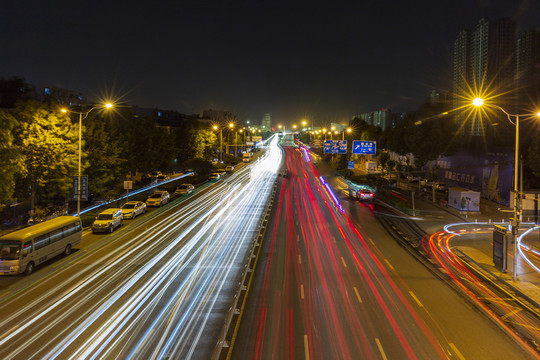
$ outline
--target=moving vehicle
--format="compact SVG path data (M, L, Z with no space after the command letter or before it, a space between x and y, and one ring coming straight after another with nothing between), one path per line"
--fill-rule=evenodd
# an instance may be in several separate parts
M133 219L137 216L145 213L147 208L145 203L141 201L129 201L124 204L121 208L121 209L124 219Z
M180 186L176 188L175 193L177 195L183 195L191 193L194 189L194 186L191 184L184 183L186 184L181 184Z
M357 192L357 197L359 201L370 201L374 198L374 194L371 190L367 189L359 189Z
M71 253L72 247L80 243L82 239L82 226L80 218L71 216L60 216L53 219L12 232L0 237L0 275L13 275L21 273L29 274L33 272L35 266L57 255L62 253L67 256Z
M170 196L168 192L166 191L156 191L147 198L146 203L147 206L161 207L169 202Z
M216 173L211 173L209 177L209 181L216 181L220 179L220 174Z
M115 229L123 224L123 217L122 210L118 208L110 208L101 212L96 218L92 224L92 233L103 232L108 232L112 233Z
M252 154L251 152L247 152L243 154L243 162L250 162L251 160Z

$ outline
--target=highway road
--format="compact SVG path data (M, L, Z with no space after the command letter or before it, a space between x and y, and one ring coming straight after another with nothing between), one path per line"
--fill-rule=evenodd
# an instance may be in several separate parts
M273 215L265 236L263 248L232 352L232 359L405 359L473 359L536 358L537 354L527 349L524 343L507 333L398 244L384 229L374 215L381 210L379 202L364 203L341 197L332 191L322 166L317 169L307 151L291 146L286 148L286 163L289 175L280 179Z
M0 359L209 359L214 350L246 259L248 248L255 235L261 214L272 188L282 157L282 151L274 142L260 159L190 197L183 197L169 205L125 223L120 229L109 235L85 234L79 250L65 259L56 259L27 277L0 278Z

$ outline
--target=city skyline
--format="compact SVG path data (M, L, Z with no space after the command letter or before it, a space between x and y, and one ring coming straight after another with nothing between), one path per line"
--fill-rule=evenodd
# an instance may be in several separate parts
M509 18L516 23L517 33L536 27L534 16L540 5L530 0L508 5L505 1L477 2L471 6L466 0L446 5L411 3L403 5L386 2L375 4L337 4L330 6L317 2L304 6L298 2L293 4L236 2L225 4L210 1L196 4L177 4L162 8L132 1L129 7L118 3L89 9L78 8L70 3L61 1L50 4L11 2L0 17L7 30L0 35L2 51L10 55L0 60L1 77L21 76L30 83L58 85L94 98L110 96L133 105L174 110L183 113L201 113L206 109L223 109L237 114L239 118L259 122L263 113L272 113L272 123L289 123L313 116L323 122L348 120L353 115L385 108L398 112L413 110L427 98L433 89L451 90L452 86L452 56L454 41L462 30L474 27L481 18Z

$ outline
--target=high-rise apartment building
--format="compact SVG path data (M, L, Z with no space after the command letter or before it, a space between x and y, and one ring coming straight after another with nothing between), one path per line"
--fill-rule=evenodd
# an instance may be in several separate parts
M270 113L266 113L263 115L262 122L261 126L262 124L263 129L267 130L271 130L271 117Z
M454 44L454 97L453 101L454 109L466 108L467 103L471 103L471 97L480 95L492 97L496 96L495 102L501 106L513 103L512 99L515 95L515 46L516 40L515 23L507 19L492 21L484 18L480 20L475 29L472 33L467 30L461 31ZM497 124L503 121L504 114L490 113L488 119L479 112L473 113L464 110L456 112L456 119L463 135L491 137L494 131L492 124Z
M530 113L532 109L536 109L540 108L540 27L539 29L526 31L519 36L517 40L516 59L516 79L517 97L515 106L517 113L523 114Z

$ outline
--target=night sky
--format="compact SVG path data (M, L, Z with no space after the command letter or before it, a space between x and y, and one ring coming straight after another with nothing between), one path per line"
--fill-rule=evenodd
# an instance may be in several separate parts
M133 105L174 110L189 114L208 109L230 110L244 120L260 123L263 113L271 113L273 122L292 123L306 117L322 122L345 122L353 115L386 107L397 112L415 110L434 88L451 90L453 43L461 30L474 28L482 17L493 19L508 17L517 22L518 32L540 26L540 0L418 1L257 1L91 1L63 0L43 1L5 0L0 3L0 77L19 76L34 84L55 85L82 92L91 98L109 95Z

